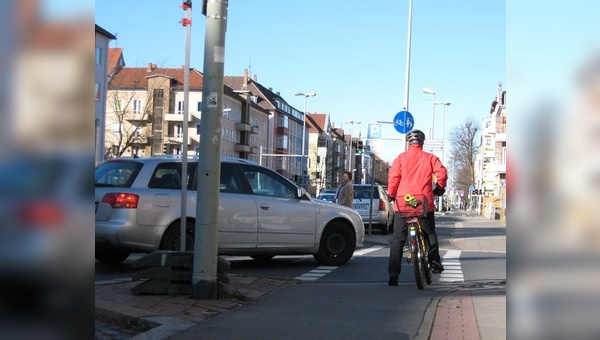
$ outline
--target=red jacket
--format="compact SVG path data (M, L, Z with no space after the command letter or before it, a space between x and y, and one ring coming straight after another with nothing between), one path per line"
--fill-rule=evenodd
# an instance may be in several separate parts
M415 144L411 144L407 151L400 154L393 162L389 173L388 182L388 192L390 196L395 198L394 210L399 212L399 207L398 202L403 201L405 194L421 194L426 196L428 201L428 212L435 210L433 202L434 198L432 184L432 174L435 174L438 187L446 188L447 170L443 165L438 157L433 154L423 151L421 145Z

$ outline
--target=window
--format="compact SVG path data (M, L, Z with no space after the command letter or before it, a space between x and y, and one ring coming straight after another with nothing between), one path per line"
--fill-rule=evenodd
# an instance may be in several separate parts
M164 97L164 89L154 89L153 92L153 106L158 108L159 107L163 107Z
M220 192L227 193L243 193L242 184L238 174L235 170L234 165L226 163L222 163L221 165L220 188Z
M114 104L114 111L117 112L122 112L122 99L115 99Z
M278 127L281 127L288 128L289 120L289 118L287 116L281 115L278 118Z
M202 134L200 133L201 131L201 124L196 124L196 134L198 135Z
M181 171L182 163L163 163L158 165L148 185L151 188L174 189L181 189ZM188 163L187 179L186 180L188 190L193 189L192 186L194 175L196 172L197 163Z
M95 85L95 100L100 100L100 83L96 82Z
M178 101L177 104L177 114L183 114L184 112L184 101Z
M287 149L288 147L288 139L287 135L277 136L277 143L276 147L278 148Z
M112 124L112 133L115 134L120 133L120 132L122 129L122 124L118 123L120 122L116 122Z
M295 193L296 189L295 186L280 175L268 169L244 164L241 166L246 176L254 194L263 196L267 196L291 198L295 198Z
M202 110L202 101L197 101L197 112L201 112Z
M174 128L174 136L177 138L179 138L183 137L183 125L181 124L176 124Z
M136 113L143 113L142 102L142 100L138 99L134 99L133 102L133 112Z
M130 187L143 165L143 163L122 161L124 162L113 162L105 163L97 168L95 172L95 183L106 186L119 187Z
M102 57L102 48L97 46L96 48L95 55L95 61L96 65L101 65Z

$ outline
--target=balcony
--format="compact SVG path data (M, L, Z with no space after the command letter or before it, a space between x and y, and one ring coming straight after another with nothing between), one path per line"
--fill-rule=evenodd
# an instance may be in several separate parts
M124 118L125 120L135 122L144 121L148 121L149 119L149 114L145 113L125 113Z
M243 131L253 133L253 128L250 124L246 123L236 123L235 126L236 131L245 132Z
M506 164L485 163L484 163L483 169L484 173L492 174L499 173L506 173Z
M183 114L180 114L168 113L164 115L165 119L165 121L172 122L183 122L184 118Z
M239 152L243 152L250 153L252 148L251 147L247 145L241 144L237 143L239 144L235 144L234 149L234 151Z

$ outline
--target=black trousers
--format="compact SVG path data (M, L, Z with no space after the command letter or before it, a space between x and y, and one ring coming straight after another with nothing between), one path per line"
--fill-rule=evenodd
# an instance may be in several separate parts
M402 251L407 238L408 227L406 222L399 212L394 212L394 231L390 246L390 254L388 268L388 272L390 276L398 276L401 271ZM427 217L420 217L419 220L426 238L429 242L429 261L437 261L441 264L441 259L439 253L439 249L438 240L435 228L435 222L434 211L427 213Z

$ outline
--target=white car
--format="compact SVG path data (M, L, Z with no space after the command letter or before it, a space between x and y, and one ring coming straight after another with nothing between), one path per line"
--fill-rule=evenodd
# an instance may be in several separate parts
M364 224L359 214L352 209L314 199L303 190L277 172L244 159L231 158L221 160L219 209L218 224L218 243L220 255L246 255L258 259L267 259L279 255L291 255L312 254L321 264L337 266L346 263L364 242ZM122 158L109 160L98 165L95 172L96 232L96 259L102 262L115 264L123 261L133 252L149 253L158 250L179 250L181 206L181 159L165 157L146 158ZM196 179L197 159L190 159L188 163L187 225L186 243L189 251L193 249L196 209Z
M371 224L379 229L384 234L393 231L394 212L393 207L385 190L381 185L375 184L373 187L373 205L371 208L371 184L353 184L354 192L353 207L361 216L366 225L371 217ZM333 203L337 202L338 193L336 193L336 198Z

